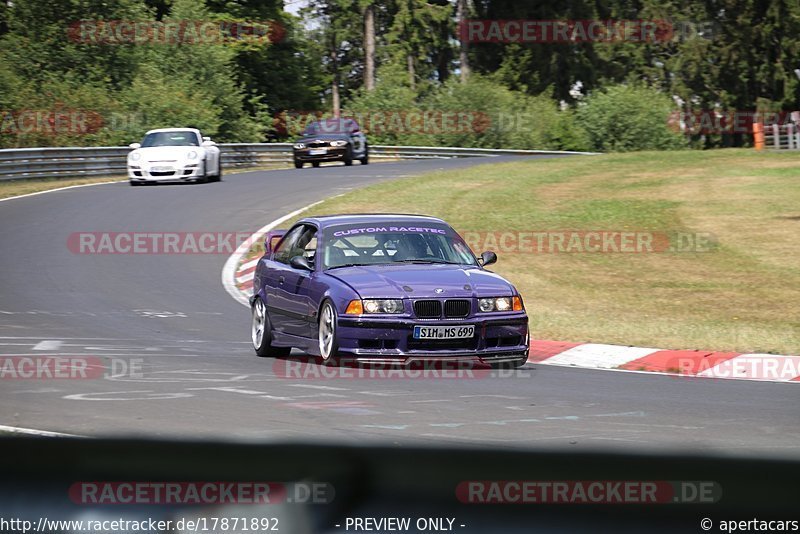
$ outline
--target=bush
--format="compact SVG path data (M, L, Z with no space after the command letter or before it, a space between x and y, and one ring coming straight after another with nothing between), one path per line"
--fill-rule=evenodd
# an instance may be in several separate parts
M412 128L406 129L403 124L396 125L390 122L392 116L399 119L406 118L410 112L415 112L419 107L416 101L416 93L406 86L385 83L378 85L373 92L360 91L351 99L342 111L342 116L355 118L369 137L369 142L373 144L399 145L412 144L426 144L427 138Z
M617 85L592 94L578 107L576 115L580 125L586 132L593 149L605 152L621 152L643 150L668 150L686 148L687 143L685 138L668 127L668 120L675 107L670 98L654 89L621 85Z
M586 150L590 143L585 132L575 125L572 111L559 111L556 101L545 95L531 96L511 90L489 78L474 75L466 85L455 79L421 97L405 85L390 82L382 83L371 93L360 92L344 108L343 115L357 118L374 144L425 145L485 148ZM424 117L423 121L407 120L412 116L416 119Z

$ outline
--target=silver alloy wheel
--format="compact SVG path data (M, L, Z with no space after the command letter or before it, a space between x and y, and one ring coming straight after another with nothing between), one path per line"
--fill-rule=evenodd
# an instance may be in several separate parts
M333 307L330 303L326 303L323 307L320 317L319 328L319 340L320 354L324 361L328 361L332 355L335 337L335 324Z
M266 311L264 303L259 298L255 303L253 310L252 329L251 328L252 341L255 349L258 350L262 344L265 331Z

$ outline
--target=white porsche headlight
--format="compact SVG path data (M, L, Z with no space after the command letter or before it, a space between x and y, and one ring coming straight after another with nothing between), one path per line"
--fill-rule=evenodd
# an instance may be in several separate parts
M132 161L137 161L141 159L141 155L139 152L133 151L135 152L130 153L128 157L129 160Z
M197 158L198 157L198 153L195 151L189 151L186 158L192 160Z

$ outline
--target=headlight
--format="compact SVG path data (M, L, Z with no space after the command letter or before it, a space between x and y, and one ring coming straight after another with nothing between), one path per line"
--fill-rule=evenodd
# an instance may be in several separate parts
M518 295L513 297L485 298L479 299L479 310L482 312L497 312L518 311L522 311L524 310L521 299Z
M128 157L130 161L138 161L140 158L141 160L141 154L138 152L131 152Z
M398 299L387 299L383 300L371 299L363 300L363 309L364 313L373 313L396 314L403 313L404 310L403 301Z
M347 141L341 140L335 140L337 141L332 141L331 144L333 146L339 147L347 145Z
M294 149L299 149L297 150L303 149L305 148L305 144L301 143L297 143L294 145Z
M196 159L198 155L196 151L191 151L187 154L187 158L191 160L192 159Z

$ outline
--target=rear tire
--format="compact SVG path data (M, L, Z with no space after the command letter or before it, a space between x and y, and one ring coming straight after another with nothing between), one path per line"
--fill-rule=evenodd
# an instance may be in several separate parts
M315 168L319 168L320 166L320 162L312 162L312 167Z
M369 149L368 145L365 145L365 150L363 158L360 159L360 163L363 165L368 165L369 163Z
M260 298L256 298L252 307L252 315L251 338L255 352L260 357L284 357L290 354L292 348L278 347L271 346L272 338L272 332L271 325L265 304Z

